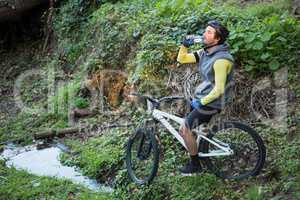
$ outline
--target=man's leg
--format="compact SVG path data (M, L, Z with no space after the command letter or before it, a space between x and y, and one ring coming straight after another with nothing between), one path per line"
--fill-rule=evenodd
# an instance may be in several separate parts
M188 151L190 155L190 162L179 170L183 173L188 173L201 172L201 168L198 156L198 153L196 140L191 131L186 125L184 125L181 130L181 136L182 136L187 147Z
M196 140L194 136L191 131L192 128L197 126L203 123L208 123L212 117L217 112L209 112L213 109L208 107L207 106L207 110L201 112L201 110L193 110L187 117L185 121L185 123L182 127L180 131L180 133L184 140L190 155L190 162L179 170L183 173L191 173L200 172L201 168L198 156L198 152Z
M181 136L182 136L187 147L188 151L190 154L191 155L197 155L198 151L197 152L197 147L196 140L191 131L186 125L183 125L183 126L180 132L181 132Z

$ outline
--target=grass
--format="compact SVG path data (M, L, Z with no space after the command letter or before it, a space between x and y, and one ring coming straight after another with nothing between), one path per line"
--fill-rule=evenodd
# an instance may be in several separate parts
M64 164L74 166L80 167L84 175L97 179L103 182L111 179L115 172L119 170L120 165L123 161L124 149L126 138L123 133L121 129L113 129L104 132L103 136L90 138L90 139L84 142L77 140L67 140L65 144L72 148L73 154L71 155L66 153L61 155L61 159Z
M59 200L76 199L86 200L91 199L106 200L113 199L110 193L94 192L83 187L79 185L74 184L67 180L61 180L54 178L33 175L21 170L17 170L14 168L8 168L4 166L4 161L0 160L0 199L5 200L15 200L20 199L24 200L39 199L55 199Z

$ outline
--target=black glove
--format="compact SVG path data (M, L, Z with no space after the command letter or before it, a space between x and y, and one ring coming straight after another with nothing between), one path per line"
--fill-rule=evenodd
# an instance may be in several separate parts
M194 39L190 38L187 38L185 36L182 42L182 45L186 47L187 48L188 48L193 45L194 45Z

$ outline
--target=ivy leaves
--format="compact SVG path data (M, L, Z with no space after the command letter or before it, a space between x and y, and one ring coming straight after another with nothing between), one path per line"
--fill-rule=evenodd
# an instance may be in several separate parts
M273 70L273 71L277 70L280 66L280 64L277 60L273 59L275 60L271 60L271 62L267 65L269 65L269 69Z
M232 52L237 60L243 65L245 70L249 72L259 73L264 72L275 71L282 66L287 64L290 66L296 66L297 63L291 58L297 57L297 52L288 50L293 49L297 43L293 40L297 40L300 36L299 23L296 22L287 15L284 15L276 17L272 16L261 19L250 17L244 21L240 21L231 27L231 34L228 42L231 43L232 48ZM287 24L289 24L289 31L286 30Z

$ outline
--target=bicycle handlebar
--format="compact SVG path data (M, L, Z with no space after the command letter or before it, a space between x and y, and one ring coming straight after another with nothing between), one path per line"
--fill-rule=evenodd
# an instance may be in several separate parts
M146 95L144 95L136 93L131 93L130 95L136 96L142 98L147 99L151 102L156 103L160 103L164 101L169 101L173 100L184 99L184 96L168 96L160 98L161 99L156 99L150 96Z
M158 100L160 102L173 100L184 99L184 96L165 96L167 97L162 97L162 98Z

